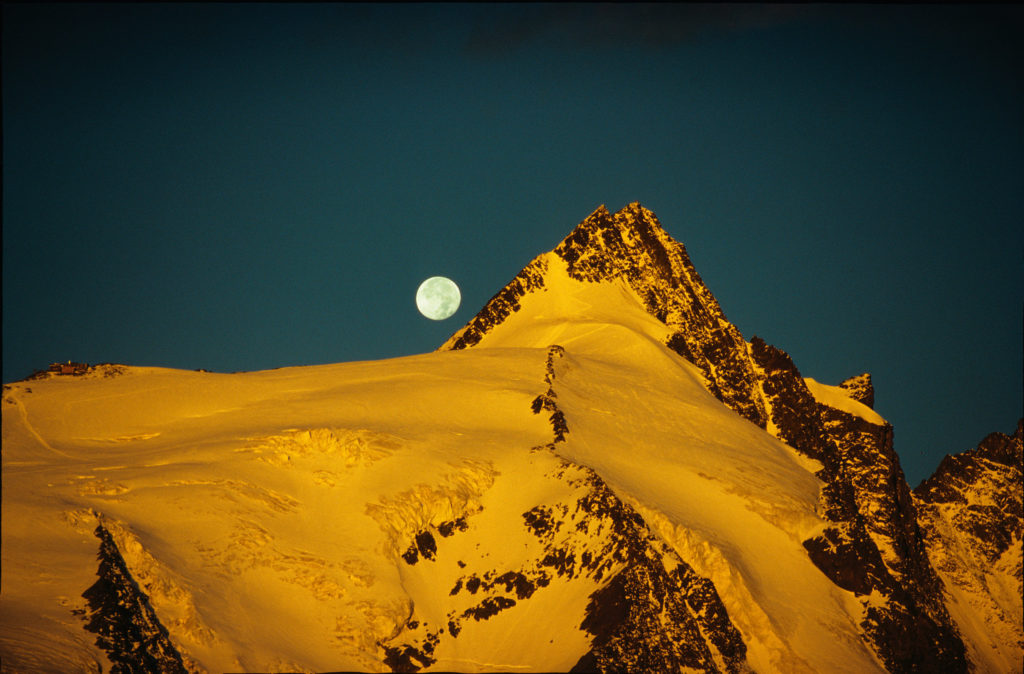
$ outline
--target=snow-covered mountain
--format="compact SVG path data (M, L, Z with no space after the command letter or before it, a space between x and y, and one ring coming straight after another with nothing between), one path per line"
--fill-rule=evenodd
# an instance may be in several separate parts
M936 475L911 493L892 448L892 427L875 411L869 374L830 386L802 376L786 353L755 338L747 341L727 319L679 243L669 237L651 212L634 203L614 214L600 207L553 250L537 257L437 352L400 359L230 374L100 365L77 377L53 374L3 387L3 526L0 655L4 671L643 671L800 672L1021 671L1021 436L990 436L979 449L945 460Z

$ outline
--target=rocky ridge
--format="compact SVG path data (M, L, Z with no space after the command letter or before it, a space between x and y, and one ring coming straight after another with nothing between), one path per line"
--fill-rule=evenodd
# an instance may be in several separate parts
M1022 569L1021 541L1024 536L1024 451L1024 420L1019 420L1014 434L993 433L982 440L977 448L944 458L934 474L913 490L912 497L916 506L928 556L951 596L950 610L962 632L973 637L967 640L973 662L983 663L978 669L1018 671L1024 658L1024 607L1021 600L1024 581ZM983 626L974 625L974 615L985 615Z
M113 537L103 525L98 524L94 533L100 541L98 556L99 561L98 580L82 594L88 603L88 610L82 617L87 621L85 629L96 634L96 645L105 651L112 664L111 674L127 674L135 672L156 671L177 674L185 674L189 671L150 604L149 599L132 576Z

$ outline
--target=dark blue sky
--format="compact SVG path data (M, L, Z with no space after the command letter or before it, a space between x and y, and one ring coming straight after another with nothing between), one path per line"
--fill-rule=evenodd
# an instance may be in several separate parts
M390 357L432 351L537 254L550 249L601 202L614 211L635 199L654 210L670 233L685 244L702 277L745 337L760 336L790 353L803 374L829 384L866 370L875 376L877 409L895 425L896 447L912 485L931 472L943 454L969 448L991 430L1011 431L1021 413L1024 232L1024 142L1020 8L960 6L190 4L3 5L3 378L6 383L63 359L230 371ZM420 280L439 273L460 284L464 305L449 321L431 322L417 314L412 297Z

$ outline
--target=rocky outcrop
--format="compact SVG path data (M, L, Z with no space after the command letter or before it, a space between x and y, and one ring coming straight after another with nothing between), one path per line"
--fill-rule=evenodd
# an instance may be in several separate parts
M480 622L527 605L536 594L548 592L554 580L595 585L579 627L593 637L591 649L578 661L573 672L672 672L690 668L706 672L747 672L745 645L711 581L700 576L668 546L657 538L634 509L620 500L593 470L559 459L559 467L547 477L567 487L565 499L536 506L522 514L520 525L541 544L537 556L514 568L474 568L469 565L448 592L450 609L443 623L432 624L413 610L398 637L382 645L385 663L396 672L415 672L436 662L440 643L458 639L467 622ZM445 545L445 540L436 540L434 551Z
M959 529L982 545L976 550L982 555L979 560L990 564L1007 550L1015 538L1020 538L1021 521L1024 516L1020 480L1022 469L1022 438L1024 421L1019 421L1014 434L992 433L982 440L977 448L955 455L946 455L934 474L913 490L914 498L923 506L955 505L960 506L956 515ZM980 497L991 497L991 503L982 504Z
M546 365L545 381L548 385L548 389L533 400L531 407L534 414L539 414L542 410L550 413L549 419L554 433L553 443L564 442L569 429L566 422L564 413L558 408L556 400L557 396L554 390L555 368L555 362L564 356L564 348L559 345L551 345L548 350Z
M594 636L590 651L583 656L572 671L589 672L674 672L691 668L706 672L746 672L746 648L741 635L732 623L711 580L701 577L669 547L655 537L636 511L622 502L592 470L574 466L577 475L574 479L588 487L588 491L577 503L577 509L598 520L610 533L607 550L597 557L591 554L581 558L585 569L600 568L610 560L620 568L603 587L591 594L586 616L580 627Z
M847 379L841 382L839 386L849 392L851 398L865 405L870 408L874 409L874 389L869 372L861 374Z
M695 364L704 372L709 390L726 404L761 427L765 426L765 412L758 392L752 386L754 378L742 335L725 317L717 301L702 281L683 246L668 235L652 212L633 202L613 215L603 204L575 228L552 252L566 263L569 277L582 282L623 281L641 298L647 311L673 330L665 345ZM529 293L543 290L546 265L543 257L538 257L493 297L469 323L446 342L442 349L462 349L479 343L485 335L518 311L522 297Z
M164 672L170 674L185 674L187 670L181 656L171 642L167 629L163 626L150 605L148 596L141 590L129 571L121 554L111 535L104 526L98 525L94 533L100 539L98 580L81 595L88 601L85 629L97 635L95 644L105 651L112 665L111 672L115 674L129 674L137 672Z

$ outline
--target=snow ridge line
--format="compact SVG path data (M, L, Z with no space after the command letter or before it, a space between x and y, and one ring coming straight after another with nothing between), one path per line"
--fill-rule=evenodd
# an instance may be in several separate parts
M554 367L557 360L565 356L565 348L557 344L548 346L548 353L546 361L545 380L549 388L543 393L539 395L532 401L531 408L534 414L538 414L543 410L550 412L550 419L554 432L554 441L548 446L552 448L557 443L564 442L569 430L566 422L564 413L558 408L556 400L557 396L553 388L555 377Z

